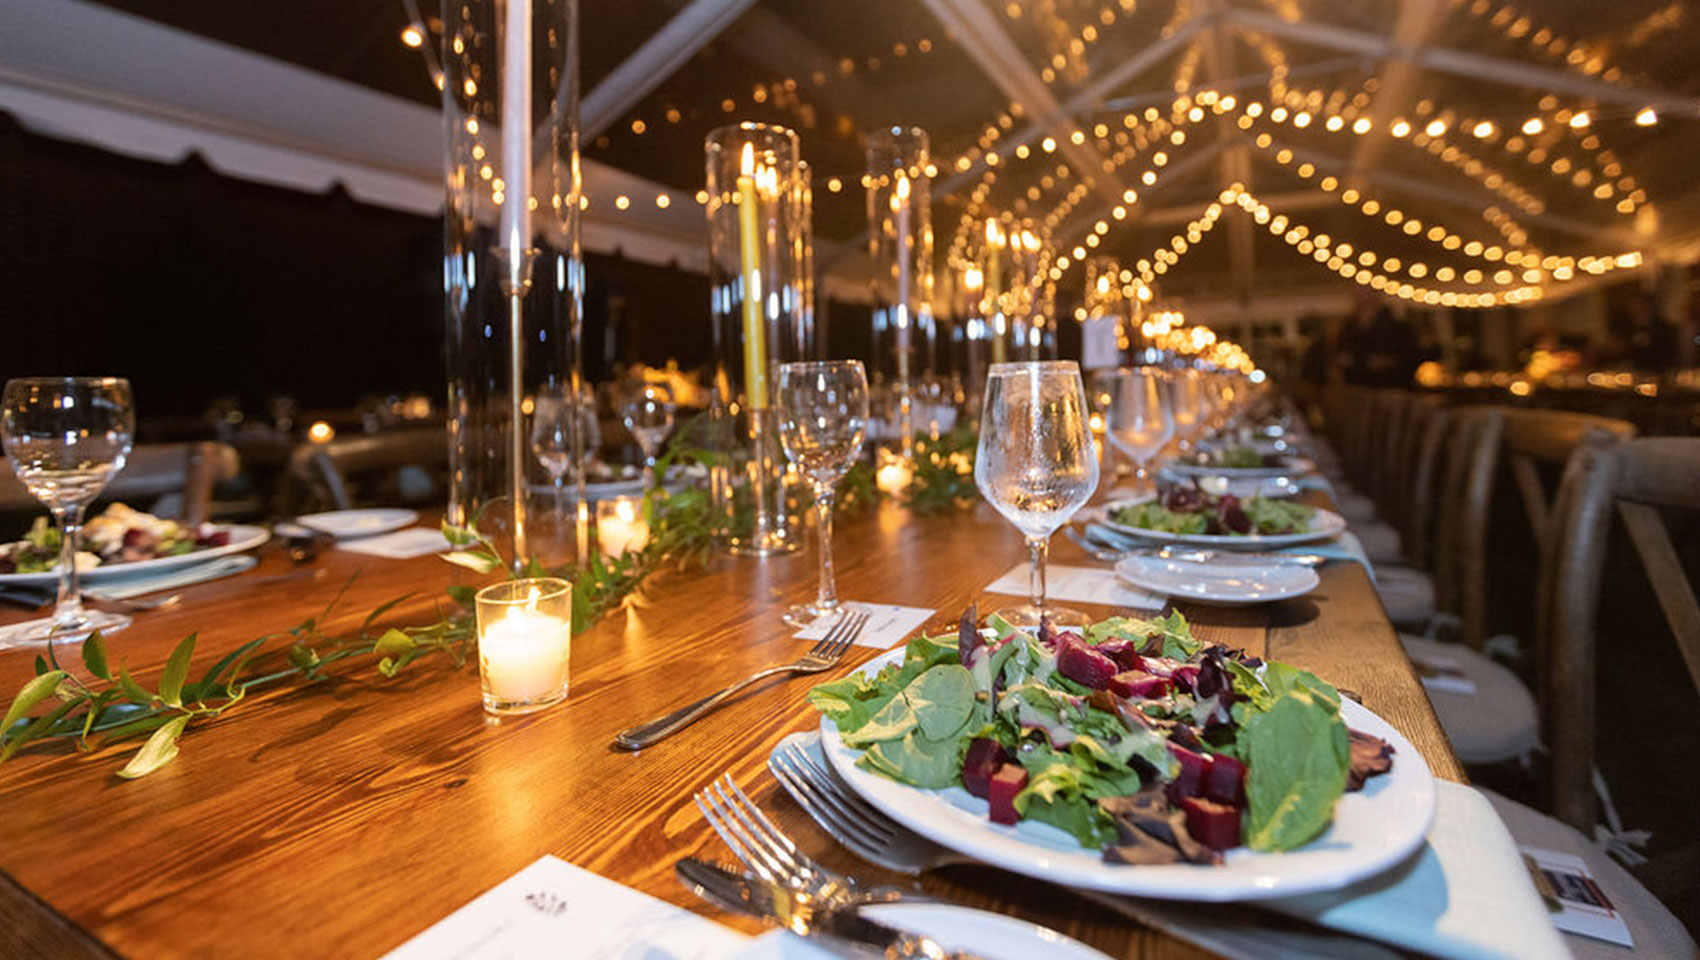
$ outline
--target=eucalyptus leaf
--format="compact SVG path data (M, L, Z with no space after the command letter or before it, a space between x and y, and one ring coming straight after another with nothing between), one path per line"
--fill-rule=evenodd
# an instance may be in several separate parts
M178 740L191 718L190 714L183 714L171 719L155 731L132 758L128 764L118 772L118 776L125 779L136 779L153 772L176 757L179 751Z
M15 697L0 725L0 736L10 735L13 724L26 715L33 708L53 695L67 674L61 670L54 670L40 675L26 682Z
M156 698L138 683L129 673L126 665L120 664L118 683L126 698L132 702L143 705L151 705Z
M390 629L378 639L374 647L374 653L386 658L398 656L414 649L416 643L411 636L399 629Z
M53 711L34 719L22 729L11 734L4 746L0 748L0 762L4 762L25 744L39 738L76 706L76 702L62 702Z
M111 678L101 633L97 630L92 632L83 643L82 655L85 666L93 675L102 679L110 680Z
M168 705L181 706L181 692L186 678L196 642L197 634L191 633L179 643L168 658L160 680L160 696Z
M481 574L487 574L500 567L500 560L493 555L485 551L478 551L456 550L442 555L442 559L454 564L462 566Z

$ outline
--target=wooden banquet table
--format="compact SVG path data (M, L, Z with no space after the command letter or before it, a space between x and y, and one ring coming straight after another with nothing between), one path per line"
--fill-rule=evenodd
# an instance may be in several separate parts
M391 950L546 853L753 934L760 922L714 911L675 882L672 864L686 854L728 858L690 796L727 770L816 858L864 878L900 882L839 848L781 791L764 766L779 738L817 722L802 695L818 677L768 681L673 738L635 755L610 748L615 733L806 649L779 620L785 605L812 594L817 562L811 545L794 555L764 560L717 557L706 570L660 575L630 604L573 641L571 699L538 715L496 723L482 715L476 663L454 671L445 659L420 662L393 681L368 675L267 693L183 737L179 758L138 782L113 776L135 743L79 757L68 745L29 748L0 767L0 955L167 957L226 955L372 957ZM247 574L184 589L177 607L138 615L132 628L109 638L109 655L152 684L177 639L199 630L193 677L234 645L314 616L356 570L360 572L328 627L352 631L374 606L409 591L421 591L384 618L398 624L425 622L457 570L434 556L397 562L329 549L301 576L273 543ZM1324 567L1319 589L1304 599L1240 610L1182 607L1200 636L1307 667L1351 691L1413 741L1440 778L1464 778L1363 569L1351 562ZM924 518L887 503L839 518L835 550L842 597L938 609L931 627L948 630L971 600L987 612L1010 598L979 591L1026 555L1020 536L988 506ZM921 884L938 895L1043 922L1119 957L1189 957L1207 954L1105 911L1058 887L971 865L929 874ZM0 650L0 688L8 698L30 675L34 649ZM1075 545L1058 536L1051 563L1091 563ZM852 668L878 652L855 645L842 666Z

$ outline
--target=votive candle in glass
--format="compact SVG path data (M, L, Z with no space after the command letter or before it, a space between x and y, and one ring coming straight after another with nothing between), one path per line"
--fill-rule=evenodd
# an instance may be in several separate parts
M568 696L571 629L571 583L556 577L512 580L487 586L476 594L477 632L483 703L487 712L498 715L526 713L557 703Z
M650 531L648 523L643 519L641 500L623 497L598 501L597 506L597 519L596 526L598 547L604 556L617 557L626 552L641 551L648 543Z

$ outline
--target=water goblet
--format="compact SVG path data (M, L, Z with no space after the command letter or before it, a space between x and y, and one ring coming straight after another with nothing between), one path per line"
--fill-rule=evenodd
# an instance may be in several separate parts
M647 384L622 408L623 422L638 443L644 455L644 482L646 490L656 486L655 465L663 443L674 425L675 410L671 392L665 385Z
M1049 537L1087 502L1099 482L1099 464L1088 422L1088 406L1078 366L1072 360L993 364L988 371L975 471L976 484L986 499L1025 536L1031 558L1030 603L997 611L1006 621L1019 626L1036 626L1043 617L1058 625L1081 625L1091 622L1086 613L1047 604L1045 570Z
M130 625L132 619L121 614L84 609L75 557L85 510L125 462L131 448L135 425L130 384L123 378L18 378L7 382L0 403L0 437L14 473L30 493L50 508L59 536L58 592L54 615L7 629L9 643L35 643L85 636L96 630L109 634Z
M1109 397L1106 414L1106 431L1111 444L1135 464L1135 486L1142 486L1151 481L1149 466L1152 460L1173 438L1175 429L1168 375L1160 369L1148 366L1115 370L1105 375L1105 383Z
M791 607L784 619L802 626L823 615L839 613L844 607L837 597L831 548L832 518L836 485L856 460L865 437L869 416L869 393L864 366L859 360L787 363L779 368L777 387L780 441L789 460L812 486L817 515L820 563L818 588L815 601Z

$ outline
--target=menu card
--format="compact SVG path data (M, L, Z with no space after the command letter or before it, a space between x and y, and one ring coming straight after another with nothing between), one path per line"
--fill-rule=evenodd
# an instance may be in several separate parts
M680 908L546 855L386 955L389 960L501 960L542 957L564 960L623 957L647 960L717 960L735 955L747 944L744 935Z
M931 608L918 608L847 600L844 606L869 613L870 619L853 643L880 649L888 649L907 640L937 612ZM838 622L840 614L835 613L818 618L793 636L799 639L819 640Z
M1111 569L1052 564L1046 566L1047 579L1046 590L1047 599L1052 601L1090 603L1155 610L1161 610L1167 602L1163 596L1131 586L1121 581ZM985 588L985 592L1027 596L1029 592L1030 565L1021 562Z

